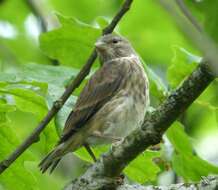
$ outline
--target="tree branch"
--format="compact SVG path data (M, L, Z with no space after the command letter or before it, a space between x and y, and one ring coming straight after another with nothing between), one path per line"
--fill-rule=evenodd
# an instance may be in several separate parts
M218 188L218 177L216 176L209 176L205 178L204 178L198 183L183 183L173 184L169 186L155 186L151 185L147 186L144 186L137 184L132 185L124 184L117 187L117 190L201 190L205 189L212 190L217 190ZM70 186L69 186L64 190L72 190L72 185Z
M81 70L74 80L67 88L59 100L57 100L44 118L35 129L23 142L20 146L18 146L16 150L4 160L0 163L0 174L4 172L24 151L31 145L39 140L39 136L40 134L55 115L61 108L66 101L74 90L79 86L85 77L89 74L91 67L97 56L96 50L94 49L91 54L86 63ZM122 6L109 25L103 30L103 34L107 34L112 32L118 23L125 14L129 9L133 1L134 0L125 0L124 4Z

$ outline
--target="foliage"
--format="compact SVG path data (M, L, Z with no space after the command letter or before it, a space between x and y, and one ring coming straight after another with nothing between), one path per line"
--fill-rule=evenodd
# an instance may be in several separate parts
M1 140L0 161L7 157L38 124L58 97L63 93L65 88L74 78L87 59L97 38L101 35L101 28L105 26L119 7L122 1L112 0L95 0L67 1L47 0L43 5L48 12L54 10L59 13L52 14L51 25L53 20L58 20L58 27L53 26L51 30L38 36L37 32L40 27L32 13L26 1L12 0L14 1L0 1L0 134ZM169 15L154 1L136 0L133 4L132 8L118 26L115 32L125 36L130 40L141 58L150 81L151 106L155 107L162 102L169 92L174 89L190 74L200 61L202 56L174 25ZM218 117L217 81L215 81L184 114L179 122L174 123L166 134L170 142L170 146L173 152L167 161L168 153L162 150L156 151L147 150L128 165L124 172L131 181L142 183L158 183L159 175L169 170L174 172L186 181L198 181L203 176L213 173L218 174L218 167L212 164L210 156L202 158L200 144L213 133L218 133L217 125ZM0 189L10 190L25 189L60 189L66 184L68 180L81 174L83 166L91 162L89 155L83 148L74 153L73 163L80 163L72 166L66 161L51 175L42 175L37 166L39 162L48 151L55 145L62 130L67 116L74 106L76 99L82 88L81 86L69 99L61 110L50 123L40 136L39 141L33 145L8 169L0 177ZM205 1L186 1L188 6L213 40L217 42L217 29L218 17L216 1L203 0ZM94 151L98 157L111 147L110 146L94 147ZM154 160L160 158L170 167L163 167ZM60 65L55 67L50 59L56 59ZM97 62L92 72L99 66ZM214 149L213 156L218 154ZM70 172L66 175L67 167ZM16 14L19 8L19 16Z
M195 151L190 138L184 131L183 127L179 122L175 122L168 130L166 134L172 144L174 148L174 152L172 156L172 166L177 174L177 175L181 176L187 181L191 180L196 181L200 180L202 176L207 176L210 174L217 174L218 172L218 167L216 167L209 163L199 157Z

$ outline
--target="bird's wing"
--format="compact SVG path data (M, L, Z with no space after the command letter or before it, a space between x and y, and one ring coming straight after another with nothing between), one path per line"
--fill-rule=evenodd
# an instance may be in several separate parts
M111 63L102 66L91 78L86 85L80 95L78 99L74 109L70 114L65 124L65 127L59 143L64 142L76 132L78 132L95 113L111 98L118 89L120 87L123 77L123 72L121 68L116 66L115 63Z

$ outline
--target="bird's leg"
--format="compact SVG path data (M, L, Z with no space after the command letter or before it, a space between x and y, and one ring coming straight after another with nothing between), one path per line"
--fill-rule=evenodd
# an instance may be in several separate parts
M95 163L97 160L91 148L88 143L84 143L83 145L89 154L92 158Z
M118 137L117 137L109 135L102 134L100 131L94 131L91 135L91 136L99 138L101 138L113 141L113 142L117 142L122 140L124 138Z

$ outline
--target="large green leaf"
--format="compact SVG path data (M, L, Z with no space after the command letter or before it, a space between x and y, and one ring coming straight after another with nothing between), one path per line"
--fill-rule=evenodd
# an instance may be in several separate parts
M23 169L23 163L24 161L23 157L16 162L9 170L2 174L0 178L0 183L5 189L9 189L13 190L18 189L18 190L29 189L33 189L36 184L36 182L34 178L28 171L24 170ZM1 146L0 151L0 158L3 159L9 152L11 150L15 149L18 144L18 140L17 140L15 131L13 131L10 127L6 125L7 126L1 126L0 129L0 133L1 143L5 146ZM26 159L33 160L32 155L28 152L26 152L25 155Z
M55 178L45 175L40 174L40 172L37 166L39 158L35 152L33 152L33 149L29 149L16 160L0 177L0 186L5 190L21 190L28 189L32 190L39 189L45 190L48 189L48 183L50 188L59 190L64 182L60 178L56 176ZM1 125L0 130L0 134L1 142L3 146L0 147L0 160L3 160L11 151L15 150L18 145L21 141L18 139L16 130L12 128L10 122L6 125ZM29 163L33 166L30 168Z
M16 88L0 88L0 93L5 94L9 94L14 96L19 97L25 100L26 101L32 102L33 103L41 107L46 109L46 107L43 97L40 96L33 92L33 91L21 88L20 88L14 87Z
M81 148L74 152L75 155L81 159L88 162L93 162L92 158L91 157L84 147ZM108 150L110 146L108 145L103 145L101 146L93 146L92 149L94 153L97 158L102 154Z
M180 47L176 46L174 48L174 57L172 61L172 63L168 69L167 74L167 78L171 87L174 88L178 86L194 69L196 67L196 63L199 63L201 59L201 58L197 56L192 54L186 50Z
M139 183L142 183L155 181L156 178L158 173L160 172L160 168L154 163L154 158L160 157L160 152L154 151L146 151L140 155L134 160L125 168L124 172L130 179Z
M60 111L56 114L55 119L55 123L56 129L59 135L61 135L62 131L64 128L65 123L68 116L73 109L74 106L76 101L76 97L75 96L71 96L67 101Z
M141 60L144 66L145 70L146 74L147 73L149 80L149 88L150 94L156 98L161 101L162 100L163 100L165 96L166 96L168 92L166 91L168 91L166 85L163 81L161 77L156 74L141 58Z
M62 87L64 87L65 81L70 79L71 77L75 77L75 76L78 72L78 70L76 69L63 66L57 66L43 65L32 63L31 64L25 65L21 67L20 71L18 71L19 77L21 78L22 76L23 80L34 81L43 82L57 86Z
M17 148L21 141L29 135L37 124L40 121L47 111L46 98L47 90L47 86L45 83L34 81L23 80L24 78L10 76L10 74L1 75L0 88L0 105L0 134L2 145L0 149L0 160L5 159L7 155ZM55 189L60 189L63 183L60 177L42 176L37 166L39 161L41 158L39 153L48 152L53 147L57 140L57 136L53 122L51 122L47 128L43 132L41 136L42 137L40 142L33 145L17 160L13 164L10 168L1 175L0 180L0 186L7 190L24 189L46 189L50 188Z
M0 73L0 87L4 87L8 85L15 85L25 89L30 89L42 96L44 97L48 95L47 100L50 108L54 100L58 99L63 92L64 91L64 87L67 85L68 81L74 79L75 76L78 72L78 70L67 67L61 66L55 66L57 67L47 65L43 65L32 63L27 65L23 65L17 68L17 70L12 73Z
M5 103L0 101L0 126L8 122L7 112L12 112L16 110L16 106L8 104Z
M12 96L18 109L24 112L28 112L32 113L36 116L39 122L46 114L46 113L53 103L56 100L60 97L64 90L64 86L68 80L74 78L78 71L74 69L68 68L63 66L59 66L55 67L36 64L21 65L15 74L5 73L0 74L0 93ZM47 150L52 147L57 136L54 135L54 125L53 121L44 131L42 136L45 136L46 142ZM63 120L62 123L56 121L56 128L59 133L63 127ZM58 115L63 114L60 118L65 117L66 119L67 115L64 108ZM68 108L68 104L63 107Z
M16 110L16 107L14 105L6 104L1 104L0 102L0 112L6 112L4 113L9 112L11 112Z
M48 109L46 103L46 99L33 91L29 89L22 87L24 88L18 88L17 84L15 85L9 85L5 88L0 88L0 94L4 94L9 95L13 98L14 102L14 106L15 106L20 110L23 112L26 112L34 114L37 120L40 121L45 115ZM54 126L52 121L52 123L43 131L43 134L46 138L46 144L45 142L46 148L47 150L53 147L54 143L57 139L57 135L56 135ZM25 134L28 135L30 131L30 130Z
M90 53L95 41L100 35L101 31L100 30L83 23L75 19L67 18L63 17L59 15L58 17L62 25L60 28L43 34L40 37L40 46L43 51L51 58L59 60L62 64L74 67L80 67L84 64Z
M200 180L202 176L207 176L210 174L218 174L218 167L215 166L204 160L198 156L194 150L190 137L185 133L183 127L179 122L175 122L167 131L167 136L172 144L174 148L174 153L172 157L172 166L175 171L177 175L181 176L187 181L196 181Z

